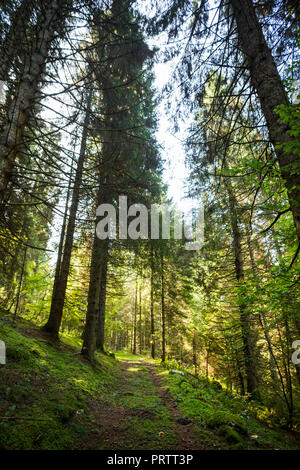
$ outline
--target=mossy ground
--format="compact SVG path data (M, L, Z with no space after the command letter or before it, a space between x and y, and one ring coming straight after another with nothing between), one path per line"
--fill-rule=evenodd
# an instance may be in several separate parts
M65 337L60 343L53 343L36 328L24 323L14 327L10 323L0 320L0 339L5 341L7 349L7 364L0 366L0 446L5 449L27 450L32 449L153 449L180 449L176 422L163 402L143 357L119 352L115 358L104 355L97 355L97 361L92 365L80 357L79 340ZM300 447L298 441L282 432L269 429L258 421L246 402L229 394L205 379L198 380L171 374L156 361L147 360L155 366L155 372L161 379L163 385L169 390L183 417L190 418L201 442L209 449L295 449Z
M108 441L103 443L102 448L111 448L112 444L117 446L118 449L159 449L172 448L176 442L176 438L174 430L174 425L170 418L167 408L161 404L161 400L158 394L158 391L151 381L148 369L143 364L143 360L139 363L136 356L131 360L123 354L117 355L118 359L122 362L120 372L119 385L116 395L116 404L118 408L119 417L116 432L110 435ZM122 411L120 418L120 410Z
M1 322L0 327L0 338L6 342L6 365L2 365L0 369L0 438L1 446L7 449L61 449L80 448L85 446L84 441L90 432L93 425L93 419L89 411L89 402L97 397L105 396L116 380L115 372L118 368L117 362L106 356L101 357L101 366L96 364L92 366L81 359L78 350L65 344L56 345L45 339L29 337L22 334L19 330ZM38 335L38 329L25 328L27 334Z
M15 328L10 324L0 320L0 339L5 341L7 349L7 364L0 367L0 448L25 450L34 449L163 449L173 445L175 438L174 427L166 408L159 405L160 398L156 389L152 383L146 367L135 362L127 368L121 353L120 360L104 355L97 355L97 361L93 366L80 357L75 338L62 338L63 342L56 344L44 338L38 328L22 324ZM133 356L136 362L139 357Z
M193 421L200 440L210 443L209 449L232 450L287 449L295 450L300 448L300 435L296 433L289 433L281 429L270 429L267 424L257 419L257 410L249 401L222 389L220 385L203 377L198 379L187 375L183 377L177 374L171 374L166 370L161 372L171 393L181 410L182 414Z

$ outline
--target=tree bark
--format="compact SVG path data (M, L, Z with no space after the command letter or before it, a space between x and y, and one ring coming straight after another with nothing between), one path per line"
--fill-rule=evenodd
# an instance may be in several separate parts
M20 277L17 294L16 301L15 309L14 314L13 321L15 322L17 317L18 309L19 304L20 296L22 289L24 275L25 269L26 260L27 252L27 246L25 246L24 251L23 261L22 266Z
M271 376L273 380L274 384L277 388L280 388L280 384L278 375L277 374L277 370L280 375L280 369L277 362L273 349L270 335L268 322L263 308L259 314L259 319L266 341L270 360ZM247 241L248 245L249 253L253 275L257 282L259 282L258 275L257 267L255 261L251 238L249 234Z
M151 356L154 360L155 358L155 335L154 314L154 267L153 252L153 248L151 245L150 254L150 267L151 271L150 286L150 328L151 350Z
M250 73L251 80L257 92L266 121L269 132L270 140L273 145L287 143L294 139L287 134L288 128L288 124L280 122L278 115L274 111L278 105L290 105L283 84L270 50L263 35L262 28L257 18L252 0L229 0L234 13L240 45L247 62L247 67ZM300 242L300 159L297 155L283 151L282 149L276 149L276 153L282 176L288 193L288 197L298 239Z
M243 347L245 369L247 386L247 392L252 396L257 395L257 382L256 369L255 346L255 340L251 325L251 317L248 309L244 302L240 298L239 303L240 319ZM233 246L235 262L235 274L239 286L242 285L244 278L243 260L241 242L241 236L238 219L238 215L236 210L237 204L230 182L225 182L225 186L228 194L232 233L233 239Z
M99 299L99 309L97 326L96 343L96 348L103 352L104 352L105 330L105 313L106 301L107 281L108 259L108 242L104 247L105 252L103 261L101 281L101 285Z
M105 261L106 252L104 248L104 242L107 240L100 240L95 234L93 242L91 263L89 288L88 297L88 302L85 327L83 336L82 355L91 361L93 361L96 347L96 339L97 321L99 317L101 283Z
M58 286L60 282L61 267L62 261L63 251L65 239L66 230L68 214L68 208L71 188L73 161L72 162L70 172L69 182L68 187L66 201L65 205L65 209L62 226L60 235L60 239L56 264L54 280L52 292L52 302L53 302L56 298L56 294ZM52 304L51 302L51 306L50 311L52 308Z
M50 316L46 324L43 329L55 336L58 335L62 319L64 305L68 278L72 251L75 228L76 217L78 208L84 160L85 160L88 129L90 118L90 109L92 94L92 90L89 90L86 102L86 109L83 127L80 150L76 171L69 217L66 234L65 244L59 275L54 287L51 304Z
M165 317L165 296L164 275L164 260L163 253L161 253L161 310L162 330L162 353L161 358L162 362L165 362L166 358L166 335L165 328L166 330Z
M141 285L140 283L139 290L139 351L140 355L142 354L143 344L142 325L142 292Z
M192 344L193 348L193 362L195 375L197 375L198 371L197 351L197 333L195 329L193 335L193 340Z
M137 340L136 342L137 336L137 300L138 286L138 282L136 278L135 300L134 309L134 313L133 332L133 354L136 354L136 346Z

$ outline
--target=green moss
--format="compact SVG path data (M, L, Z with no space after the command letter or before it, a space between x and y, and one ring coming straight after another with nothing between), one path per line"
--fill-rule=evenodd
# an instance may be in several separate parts
M0 321L0 338L4 340L9 351L6 365L0 369L0 415L5 417L0 426L0 443L4 448L25 450L36 449L56 449L109 448L113 445L121 449L164 449L176 444L175 424L170 418L167 407L159 405L161 399L156 388L153 384L148 369L139 361L143 357L132 356L133 364L126 373L125 384L121 363L111 355L96 354L97 360L93 366L81 358L78 350L59 344L53 344L43 339L37 339L22 335L19 330ZM126 418L122 424L118 422L116 443L110 435L107 441L102 441L101 436L103 427L92 411L96 407L125 410ZM126 354L121 354L120 360L130 360ZM126 388L120 390L119 384Z
M299 442L279 430L275 431L268 428L256 418L256 413L254 409L249 407L249 403L244 399L222 389L220 384L203 377L196 378L186 374L184 382L174 374L165 374L164 379L166 384L177 403L182 415L192 419L200 439L206 442L207 449L289 449L299 449Z
M218 430L218 435L223 436L226 440L227 442L231 444L235 444L242 443L243 441L242 437L238 434L238 432L233 429L228 425L222 425Z
M17 403L22 401L26 398L31 396L31 389L29 386L19 385L12 385L8 387L6 387L6 397L9 401L13 401Z
M80 449L88 447L94 449L161 449L176 448L176 426L151 379L149 371L145 366L141 356L125 353L117 354L117 360L107 355L97 354L97 361L93 366L81 358L79 349L61 344L53 344L46 340L25 336L6 322L0 322L0 339L5 341L7 348L7 364L0 367L0 447L8 449ZM207 449L223 448L228 449L299 449L299 443L283 433L268 429L255 418L255 413L246 401L222 390L216 383L212 383L204 377L199 379L168 374L157 362L146 359L157 365L156 371L180 408L182 416L191 418L201 441L206 443ZM115 418L116 436L107 435L106 440L101 439L103 429L97 413L93 414L95 408L120 411L124 414L122 422ZM124 381L124 369L120 361L131 361ZM77 344L74 338L69 343ZM107 417L110 427L110 412Z
M244 435L248 436L248 433L247 428L242 419L238 416L228 412L216 411L212 416L208 418L207 422L207 426L211 428L218 428L221 426L225 425L225 427L229 427L233 428L237 430Z
M30 350L27 350L24 346L19 344L13 345L14 344L9 344L6 348L6 360L9 361L11 360L15 362L25 362L30 360L32 354Z
M15 328L6 323L0 321L0 338L6 342L7 358L6 365L0 367L0 414L3 418L0 425L0 441L3 448L10 449L58 449L79 448L86 434L93 424L93 419L87 411L87 400L96 400L103 394L109 395L112 385L117 379L115 374L118 369L116 361L107 357L100 357L101 365L93 367L82 359L76 350L63 351L60 345L53 345L47 341L28 337L23 335Z

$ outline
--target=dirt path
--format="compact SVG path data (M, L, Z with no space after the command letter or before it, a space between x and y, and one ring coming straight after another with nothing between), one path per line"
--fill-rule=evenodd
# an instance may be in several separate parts
M153 383L156 387L161 398L164 404L167 408L169 412L171 418L175 425L175 431L177 439L177 443L178 447L175 448L178 450L190 450L203 449L203 444L200 443L196 433L193 427L191 420L184 418L178 408L176 403L171 395L163 384L161 380L155 371L155 367L153 364L145 362L150 374Z
M87 449L109 449L122 450L133 449L138 450L142 449L159 450L192 450L204 448L204 443L200 443L191 421L184 419L171 395L166 389L156 371L155 365L141 360L122 360L118 380L112 390L110 400L105 402L94 402L90 409L95 421L95 432L87 439Z

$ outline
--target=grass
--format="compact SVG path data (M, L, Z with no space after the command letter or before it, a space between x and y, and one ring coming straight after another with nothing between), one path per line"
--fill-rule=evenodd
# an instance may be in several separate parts
M145 356L137 354L135 354L135 355L127 351L119 351L115 353L115 357L119 360L122 361L130 361L128 360L135 361L141 361L145 360Z
M117 379L115 373L118 369L117 361L106 356L101 357L101 365L92 366L81 359L76 349L69 347L59 348L47 341L25 336L19 331L8 324L0 321L0 338L5 341L7 350L7 365L1 365L0 372L0 442L2 448L26 450L31 449L79 449L84 448L87 437L92 431L97 433L89 407L90 402L108 395L111 388Z
M131 364L124 374L124 361L131 360L137 361L143 357L122 353L118 354L119 361L110 356L97 354L97 362L93 366L80 357L77 340L64 337L60 344L52 344L49 340L40 337L40 329L27 324L21 324L16 328L9 323L0 320L0 339L5 340L7 351L7 364L0 367L0 448L21 450L92 449L163 449L173 445L175 441L174 426L165 407L159 405L160 399L147 370L142 364Z
M122 408L127 410L127 420L126 432L122 437L118 436L118 449L165 449L176 444L174 424L170 419L169 413L166 407L162 405L157 389L152 382L147 368L141 364L135 362L127 368L128 373L126 379L123 390L118 395L117 404ZM132 360L136 361L143 358L133 356L133 359L129 359L132 355L126 354L117 355L124 360Z
M25 323L15 326L0 319L0 339L5 341L7 349L7 364L0 366L0 448L13 450L56 449L153 449L176 449L176 423L172 420L144 363L145 359L156 366L156 371L180 408L182 416L191 419L199 436L200 441L205 443L206 449L299 449L299 442L283 432L269 429L256 418L256 412L246 401L223 390L220 385L203 378L195 379L188 375L183 376L173 375L157 361L123 352L117 353L115 358L109 355L97 355L97 361L92 365L81 358L78 339L65 337L59 344L54 344L35 327Z

